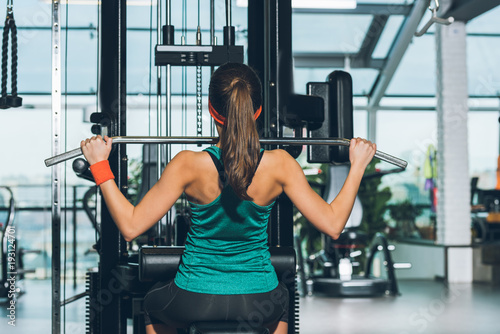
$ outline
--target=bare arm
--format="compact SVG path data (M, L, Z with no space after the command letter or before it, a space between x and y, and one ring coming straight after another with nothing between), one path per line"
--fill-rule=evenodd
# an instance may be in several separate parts
M351 140L350 153L351 168L346 180L341 190L335 199L330 203L325 202L317 193L313 191L309 185L299 164L291 157L284 157L283 190L306 219L322 232L336 239L342 231L350 215L360 183L366 167L373 157L376 150L376 145L361 139L358 138Z
M180 196L184 190L190 176L189 171L185 166L192 152L181 152L169 163L163 172L160 179L148 192L138 205L134 207L125 197L120 191L113 179L100 184L102 194L110 213L118 228L126 240L130 241L143 233L160 220ZM87 160L91 165L95 163L108 158L111 150L112 139L106 137L106 142L99 136L81 142L82 150Z

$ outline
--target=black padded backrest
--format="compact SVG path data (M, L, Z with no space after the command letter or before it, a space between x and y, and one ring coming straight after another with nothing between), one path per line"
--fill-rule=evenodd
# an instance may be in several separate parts
M309 95L317 96L323 98L324 102L324 121L320 127L308 130L308 137L313 138L318 138L337 137L350 139L353 138L353 108L352 85L352 78L349 73L342 71L335 71L329 74L327 83L317 82L312 82L307 84L307 91ZM313 163L331 163L342 164L349 163L349 147L330 146L320 145L308 146L308 162Z
M154 281L166 281L175 277L182 255L184 251L184 247L166 247L162 246L158 247L147 246L143 246L139 253L139 280L143 282Z
M139 256L139 280L143 282L154 281L166 281L174 278L178 268L184 249L184 247L159 247L143 246L140 251ZM279 280L286 282L294 280L296 268L296 260L294 248L289 247L270 247L271 261L277 274Z
M295 282L296 264L296 255L295 250L291 247L270 247L271 260L273 267L274 267L279 281L285 282L287 285L291 282Z

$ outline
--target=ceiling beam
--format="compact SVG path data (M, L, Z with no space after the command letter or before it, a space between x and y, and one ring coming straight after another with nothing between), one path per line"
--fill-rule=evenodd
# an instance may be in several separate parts
M379 41L388 20L390 16L386 15L374 15L371 23L366 32L365 37L358 52L357 57L358 59L362 59L367 64L371 58L376 46Z
M357 56L359 55L352 53L313 53L295 52L293 55L294 63L294 67L299 68L344 68L346 59L349 58L351 68L368 68L381 69L385 66L386 60L384 59L364 59Z
M292 8L292 13L301 14L328 14L371 15L402 15L407 16L410 12L413 5L399 4L358 4L356 8L352 9L332 9L310 8Z
M500 0L454 0L451 5L445 13L440 16L447 18L451 16L457 21L464 21L466 22L500 5Z
M368 105L369 109L376 109L385 93L385 92L393 77L414 35L423 16L427 9L428 4L428 0L416 0L409 15L405 20L398 33L388 54L387 61L384 67L381 71L371 91Z

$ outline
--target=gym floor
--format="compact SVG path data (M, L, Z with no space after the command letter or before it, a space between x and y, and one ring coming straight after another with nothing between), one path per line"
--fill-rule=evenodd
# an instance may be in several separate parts
M447 287L441 282L435 281L399 280L401 296L395 297L367 298L329 298L318 296L300 298L300 333L313 334L333 333L344 334L411 334L415 333L438 334L448 333L459 334L491 334L499 332L498 319L500 308L500 288L487 285L454 285ZM9 326L7 304L2 303L0 310L0 333L51 333L51 281L24 281L27 293L21 296L16 303L16 327ZM74 334L85 333L85 300L80 300L67 306L65 313L66 319L66 332ZM68 297L84 291L83 284L74 291L72 287L65 290ZM129 325L129 334L133 330Z

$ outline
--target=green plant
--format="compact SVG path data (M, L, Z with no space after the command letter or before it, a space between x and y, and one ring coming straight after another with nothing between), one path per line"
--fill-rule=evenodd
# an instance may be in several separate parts
M143 164L141 160L135 159L130 159L128 167L128 200L133 204L137 204L137 197L139 193L142 181L142 170Z
M391 218L397 222L400 221L414 221L421 214L423 210L415 205L409 200L405 200L405 201L389 206L389 214Z
M414 237L421 238L420 232L416 226L415 221L417 217L421 214L423 210L415 205L409 200L405 200L405 201L389 206L389 215L396 223L397 228L396 233L401 237Z

